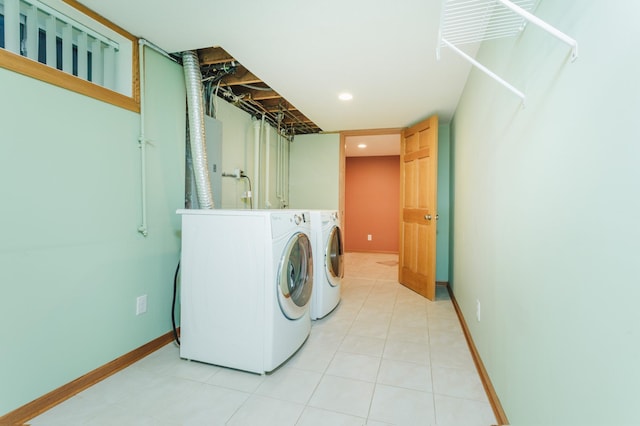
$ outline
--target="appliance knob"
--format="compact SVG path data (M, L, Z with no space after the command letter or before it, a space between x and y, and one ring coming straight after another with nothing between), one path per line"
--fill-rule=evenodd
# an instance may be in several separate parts
M300 224L302 219L301 218L298 214L294 215L294 221L296 225L299 225Z

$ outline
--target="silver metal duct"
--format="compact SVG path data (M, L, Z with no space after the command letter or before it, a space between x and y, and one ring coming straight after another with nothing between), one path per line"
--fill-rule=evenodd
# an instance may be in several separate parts
M188 115L191 158L193 163L193 167L198 203L201 209L213 209L214 205L208 168L208 164L206 150L206 145L204 117L204 107L202 89L202 78L199 65L199 59L196 52L188 51L182 54L183 67L185 78L188 109Z

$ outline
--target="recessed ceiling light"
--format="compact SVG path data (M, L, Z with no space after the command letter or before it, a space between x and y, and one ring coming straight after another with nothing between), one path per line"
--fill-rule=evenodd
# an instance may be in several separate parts
M340 94L338 96L340 100L345 101L351 100L353 99L353 95L350 93L344 92Z
M365 144L361 144L363 143L359 144L358 143L357 147L363 149L361 148L365 148L368 146Z

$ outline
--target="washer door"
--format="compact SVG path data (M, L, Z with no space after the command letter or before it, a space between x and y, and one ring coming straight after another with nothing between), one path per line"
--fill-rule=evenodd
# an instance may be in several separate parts
M311 245L308 237L304 233L298 232L289 239L280 262L278 272L278 299L280 307L285 316L292 320L298 319L304 315L312 293L313 279L313 263Z
M325 257L325 270L328 281L334 287L340 284L340 279L344 276L343 253L343 247L340 229L338 226L333 226L327 241Z

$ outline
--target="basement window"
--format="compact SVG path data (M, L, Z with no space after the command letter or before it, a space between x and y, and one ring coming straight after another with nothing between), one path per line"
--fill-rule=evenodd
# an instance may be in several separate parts
M139 111L138 97L134 89L134 83L138 76L134 74L134 56L137 46L135 38L92 12L73 0L48 0L44 3L38 0L0 0L0 67L6 68L134 111Z

